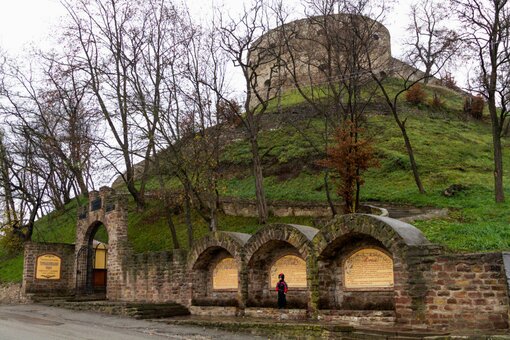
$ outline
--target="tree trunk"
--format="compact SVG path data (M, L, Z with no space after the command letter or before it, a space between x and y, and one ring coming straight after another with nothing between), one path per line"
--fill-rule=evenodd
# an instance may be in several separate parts
M324 174L324 182L326 193L327 199L332 215L332 217L336 216L337 214L336 208L335 208L333 200L332 200L330 191L328 179L329 179L329 171L326 170Z
M138 211L143 211L145 207L145 199L144 195L140 194L140 193L136 188L134 183L133 180L131 180L127 182L127 189L134 199Z
M80 171L75 171L74 175L75 175L78 186L80 190L80 194L87 198L88 198L88 188L84 179L83 173Z
M257 202L258 218L260 224L266 224L268 217L268 211L265 193L264 190L263 178L262 167L259 150L258 142L256 136L252 136L250 139L252 152L253 170L253 175L255 179L256 199Z
M210 231L213 232L217 231L217 209L213 207L210 211L210 218L211 218L209 226Z
M189 192L185 192L185 220L187 227L188 245L190 250L193 244L193 226L191 216L191 206Z
M180 249L180 244L177 237L175 225L173 221L172 211L170 208L168 199L165 199L165 205L167 221L167 224L170 230L174 247L174 249Z
M159 157L156 153L156 149L153 145L152 147L154 158L154 164L158 178L159 186L164 198L164 208L166 211L167 224L170 230L174 247L174 249L180 249L180 244L177 237L175 225L173 219L172 212L170 208L171 204L170 203L170 198L165 189L165 184L164 180L160 166Z
M505 201L504 189L503 184L503 159L502 155L501 134L498 118L497 110L494 98L489 98L489 102L488 105L491 118L492 126L493 149L494 157L494 172L495 198L496 203L501 203Z
M405 144L409 159L413 174L416 185L420 193L424 194L426 192L425 191L420 178L417 165L414 156L414 152L409 138L407 134L406 129L403 123L399 124Z
M426 68L423 81L424 85L427 85L429 83L432 67L432 65L427 65Z

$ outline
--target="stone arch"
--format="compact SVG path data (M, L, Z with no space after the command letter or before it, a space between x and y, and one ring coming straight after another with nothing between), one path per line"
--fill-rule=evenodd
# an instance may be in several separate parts
M212 233L195 243L190 251L187 266L188 270L191 274L192 305L197 306L233 306L237 307L243 304L242 299L241 287L243 286L241 282L241 274L244 264L244 255L243 246L251 236L247 234L220 231ZM232 286L221 285L218 287L213 286L214 276L214 271L219 264L223 261L232 258L234 261L237 271L235 282L227 281L225 283L232 283Z
M89 194L89 203L81 209L79 209L76 231L75 276L75 281L78 289L80 281L80 275L83 275L83 269L89 267L88 263L84 266L83 261L90 261L90 250L86 248L91 246L92 238L99 227L103 225L107 231L108 237L108 254L107 287L106 296L108 299L117 300L122 296L122 284L124 259L128 258L131 254L127 234L128 225L127 214L127 202L124 197L116 195L112 188L103 187L98 191L91 191ZM82 253L87 253L86 257Z
M316 283L318 300L317 305L318 309L337 310L376 310L397 311L396 298L401 296L404 289L408 266L406 262L407 254L411 248L431 245L418 229L411 225L394 219L372 215L358 214L338 216L323 227L319 233L315 236L313 242L317 253ZM347 289L343 286L344 262L349 256L361 249L375 249L388 255L393 259L394 287L386 289L381 288L357 291L352 289Z
M105 223L98 219L91 222L88 226L84 224L80 228L82 232L77 236L76 247L77 254L76 255L76 291L78 295L82 295L95 294L97 297L99 293L105 294L104 289L101 293L97 291L94 282L94 273L93 266L95 253L94 252L93 242L96 234L101 227L104 227L109 237L111 233ZM107 273L108 271L108 263L107 265ZM107 277L105 281L107 282Z
M271 285L270 271L273 264L279 259L289 255L296 256L306 261L307 267L307 284L310 280L310 275L308 271L313 254L312 239L319 232L315 228L304 226L288 224L272 224L261 229L251 237L245 246L246 266L246 273L247 277L246 288L246 299L248 307L276 307L276 301L274 289ZM307 308L310 300L309 292L310 291L308 283L306 288L294 288L289 284L288 303L288 308Z

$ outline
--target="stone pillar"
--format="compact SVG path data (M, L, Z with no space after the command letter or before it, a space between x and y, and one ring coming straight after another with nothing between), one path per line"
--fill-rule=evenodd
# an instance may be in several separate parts
M239 276L238 293L238 297L237 297L239 305L239 316L244 316L248 297L248 269L246 261L242 253L242 259L240 265Z
M307 311L308 317L314 320L318 318L319 289L319 270L318 257L315 251L310 253L306 259L307 272L308 294L308 302Z
M128 242L127 232L128 226L128 207L127 200L121 197L117 197L115 209L109 212L105 216L105 225L107 229L109 238L107 286L107 298L111 300L119 300L122 298L122 294L124 265L126 261L132 254Z

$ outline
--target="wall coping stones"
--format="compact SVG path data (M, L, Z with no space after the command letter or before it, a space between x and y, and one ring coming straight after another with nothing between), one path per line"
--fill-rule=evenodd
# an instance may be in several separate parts
M241 233L237 232L221 232L230 235L233 237L238 239L243 245L247 243L248 241L252 236L252 234Z
M304 236L308 238L308 240L312 241L315 236L319 231L317 228L315 228L307 226L292 224L290 224L288 225L300 231Z
M368 216L376 220L381 221L393 229L402 239L408 246L428 245L431 244L430 242L423 234L420 230L410 224L394 219L388 217L376 216L378 215L360 214L363 215Z

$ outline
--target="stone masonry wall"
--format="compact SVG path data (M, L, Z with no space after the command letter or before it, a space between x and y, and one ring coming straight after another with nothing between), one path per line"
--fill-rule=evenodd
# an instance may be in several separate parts
M488 254L478 254L439 256L425 275L429 283L426 299L426 312L428 324L434 328L502 329L508 328L508 312L509 300L507 282L501 253L492 253Z
M124 270L121 287L119 295L121 300L159 303L170 302L170 301L180 303L186 306L190 306L191 296L190 284L186 267L186 260L184 252L174 251L173 253L167 252L136 254L125 260L123 264Z
M27 301L23 294L21 294L21 284L17 283L10 283L8 284L0 284L0 304L17 304L22 303Z
M42 243L26 242L24 252L24 270L22 288L24 294L65 295L73 294L75 289L74 270L74 258L75 246L67 244L47 243ZM58 255L62 259L61 266L61 276L60 280L40 280L36 279L36 265L37 257L46 254Z

